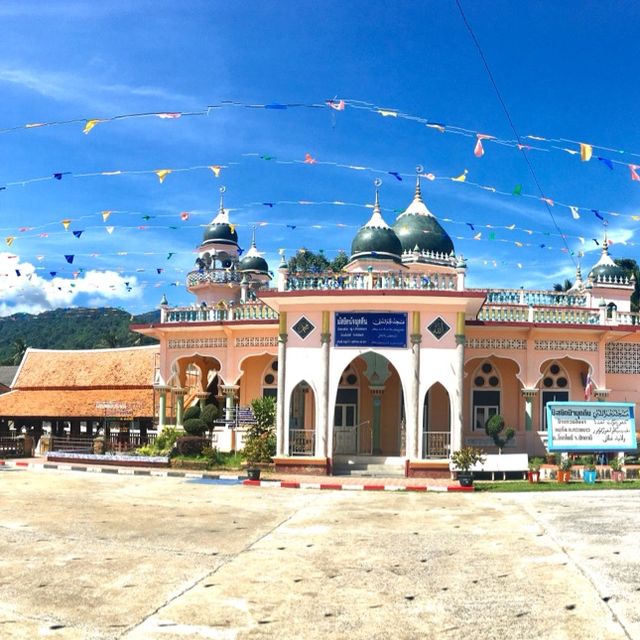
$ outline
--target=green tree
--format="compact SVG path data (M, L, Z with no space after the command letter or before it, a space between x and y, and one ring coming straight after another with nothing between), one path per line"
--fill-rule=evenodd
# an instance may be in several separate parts
M563 283L555 283L553 286L553 291L558 292L565 292L570 290L573 285L572 281L568 279L565 279Z
M336 257L330 262L330 267L333 272L338 273L343 270L343 269L349 261L349 258L346 253L342 250L340 250Z
M505 420L499 413L490 417L485 424L485 430L487 434L491 438L501 454L503 449L506 445L515 435L515 429L512 427L506 427Z
M10 363L14 365L19 365L21 362L27 349L27 345L25 341L22 337L18 337L13 340L12 345L12 353L9 359Z
M322 251L315 253L308 249L303 247L293 256L288 261L288 268L291 273L308 274L315 274L325 272L329 270L330 263L324 255Z
M243 455L249 464L263 463L270 462L276 451L275 421L276 411L276 405L273 397L255 398L251 403L252 411L255 418L255 423L250 425L245 433Z

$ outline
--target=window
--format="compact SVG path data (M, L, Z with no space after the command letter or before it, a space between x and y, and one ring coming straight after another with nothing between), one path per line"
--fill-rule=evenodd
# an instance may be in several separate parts
M547 425L546 406L548 402L565 401L569 401L569 392L567 389L569 385L569 378L561 365L557 362L553 362L548 367L543 375L542 384L543 388L541 396L541 417L540 422L544 431L547 431Z
M473 383L475 388L472 392L472 429L475 431L484 431L487 420L492 416L500 413L500 379L497 370L491 362L485 361L478 367L473 378Z

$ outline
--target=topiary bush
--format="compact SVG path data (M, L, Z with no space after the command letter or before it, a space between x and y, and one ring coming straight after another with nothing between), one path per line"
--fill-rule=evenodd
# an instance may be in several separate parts
M202 410L201 409L200 418L206 425L208 430L212 430L214 425L214 421L218 418L219 414L219 410L217 406L213 404L206 404Z
M190 420L196 418L201 418L201 411L200 407L197 403L196 405L190 407L185 410L183 416L183 421Z
M179 437L176 442L176 450L179 455L188 456L198 456L202 454L204 448L209 445L208 439L199 436L188 435Z
M190 419L184 420L183 425L184 431L188 434L194 436L202 436L206 432L207 428L207 424L200 418L192 418Z
M495 414L488 419L485 424L485 430L488 436L491 437L495 444L501 454L503 449L506 445L515 435L515 430L512 426L505 429L505 419L499 414Z

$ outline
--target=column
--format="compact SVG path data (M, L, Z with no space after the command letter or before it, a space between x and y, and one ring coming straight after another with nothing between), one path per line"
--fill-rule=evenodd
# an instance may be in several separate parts
M607 389L602 388L598 389L594 389L592 393L595 398L598 402L605 402L607 399L610 393L610 389Z
M463 414L464 408L464 358L465 336L465 312L457 312L455 341L456 340L457 383L456 387L456 410L452 417L451 434L451 452L462 449Z
M166 394L168 390L168 387L163 385L156 385L154 388L159 394L158 428L159 431L163 429L166 423Z
M329 403L329 385L330 351L331 336L330 329L330 312L323 310L322 315L321 348L321 366L322 374L321 383L319 388L318 409L318 419L316 423L315 456L324 458L328 457L328 445L329 423L328 409Z
M279 314L278 356L277 396L276 428L277 448L277 456L285 456L285 444L285 382L287 327L287 313L282 311Z
M173 392L176 398L176 425L179 429L183 427L184 401L184 397L186 393L186 389L182 388L175 388Z
M407 419L406 424L406 456L410 459L417 459L421 458L421 441L419 389L420 377L420 348L422 336L421 329L420 312L414 311L412 314L412 332L410 336L412 353L412 376L409 390Z
M220 389L224 395L225 399L224 418L227 426L235 424L235 395L239 388L239 385L220 385Z
M523 388L521 391L522 396L525 400L525 431L533 431L533 402L539 390L535 388Z
M196 393L196 397L198 398L199 405L201 410L204 409L204 408L206 404L206 400L210 394L210 393L205 391L201 391Z

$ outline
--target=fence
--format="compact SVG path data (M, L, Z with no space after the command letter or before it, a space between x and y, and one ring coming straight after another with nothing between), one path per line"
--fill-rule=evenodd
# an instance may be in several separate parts
M315 451L315 430L295 429L289 429L289 455L293 456L300 455L313 455Z
M8 437L0 437L0 455L5 457L20 456L24 454L24 442L22 438Z
M335 454L371 455L373 450L373 444L372 429L368 420L357 425L351 426L334 426L334 433L333 450Z
M450 432L423 431L423 458L448 458L450 453Z

